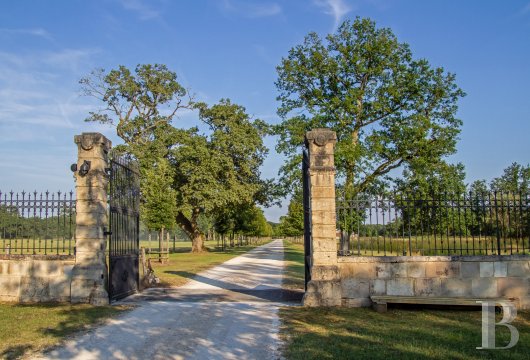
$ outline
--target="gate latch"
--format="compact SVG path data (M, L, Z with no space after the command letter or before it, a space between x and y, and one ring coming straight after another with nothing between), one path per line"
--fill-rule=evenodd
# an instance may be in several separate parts
M110 231L104 231L104 235L107 236L113 235L112 234L112 232Z

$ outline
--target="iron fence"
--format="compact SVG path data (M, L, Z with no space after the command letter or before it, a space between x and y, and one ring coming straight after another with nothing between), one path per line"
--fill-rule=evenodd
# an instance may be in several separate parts
M0 192L0 254L13 255L73 255L75 250L75 226L76 202L72 191L52 193L48 191L43 193L27 192L16 193L12 191L5 193Z
M337 200L337 239L339 246L339 255L381 256L434 255L495 255L530 254L530 200L528 194L492 192L479 194L468 193L456 195L442 194L428 197L418 198L411 194L359 195L353 200Z

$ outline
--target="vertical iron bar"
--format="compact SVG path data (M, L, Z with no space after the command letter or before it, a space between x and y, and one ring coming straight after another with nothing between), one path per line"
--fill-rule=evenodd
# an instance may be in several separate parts
M411 233L411 221L412 221L410 213L410 199L412 196L412 194L409 194L408 199L406 199L407 207L408 227L408 255L411 256L412 256Z
M501 255L501 248L500 244L501 242L501 238L499 226L499 219L498 208L497 197L497 193L495 190L494 194L494 198L495 204L494 202L495 209L496 223L496 227L497 247L497 254L500 255Z
M523 240L523 236L522 221L523 221L522 214L522 199L520 195L514 192L514 199L516 199L514 203L515 206L514 211L515 211L517 215L516 234L516 251L518 255L520 251L519 246L519 242L520 240L525 241Z
M511 207L510 196L510 192L506 193L507 213L507 217L508 227L506 233L504 246L506 251L508 250L506 242L506 235L508 238L509 243L510 241L510 247L509 245L510 251L510 255L514 254L513 253L513 249L512 236L511 234L512 228L511 224L513 219L511 219L511 213L510 209Z
M382 215L382 219L383 225L382 223L383 229L383 255L386 256L386 250L387 252L386 245L386 235L387 229L385 219L384 197L384 196L385 195L382 195L381 200Z
M376 222L376 234L377 248L377 252L378 256L380 256L380 252L379 235L379 227L378 210L379 210L378 203L378 197L376 194L375 199L375 204Z

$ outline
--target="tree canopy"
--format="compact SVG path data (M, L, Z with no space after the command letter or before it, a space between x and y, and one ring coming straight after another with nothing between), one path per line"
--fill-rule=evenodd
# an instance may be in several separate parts
M493 191L506 192L529 194L530 190L530 165L524 166L515 162L503 170L503 174L499 177L493 179L490 185Z
M302 197L302 193L299 189L291 199L288 206L288 210L286 215L280 218L280 223L278 227L278 233L284 236L299 236L303 235L304 231L304 213Z
M276 82L280 104L278 112L283 121L273 129L280 138L276 149L287 156L287 161L280 171L283 188L287 194L300 185L300 157L305 131L325 126L337 132L335 160L339 180L351 196L370 187L376 180L388 176L392 170L402 167L417 168L439 162L445 156L455 152L455 146L462 122L456 118L457 101L466 94L455 84L455 74L445 72L443 68L431 66L426 59L414 59L408 45L399 41L389 28L377 28L373 20L357 18L353 22L345 21L334 34L330 34L323 40L315 32L307 35L303 43L292 48L277 68L278 78Z
M150 226L162 228L176 222L192 240L192 251L198 252L203 250L204 234L199 223L201 218L223 210L257 202L268 197L264 195L270 182L262 180L259 169L267 153L267 148L262 144L266 126L259 119L251 119L244 108L225 99L212 106L196 102L178 82L176 76L165 65L137 65L134 74L124 66L107 73L100 69L80 81L85 94L98 98L105 106L97 112L91 112L87 120L115 125L117 134L124 142L117 150L133 155L138 160L141 172L142 214ZM198 110L198 118L208 127L205 133L196 128L176 127L175 119L181 109Z
M431 199L435 196L439 196L444 194L453 195L460 195L466 193L465 174L465 169L463 164L459 163L455 165L448 164L444 162L442 162L414 171L405 170L403 176L395 181L396 184L395 189L403 195L407 195L419 199Z

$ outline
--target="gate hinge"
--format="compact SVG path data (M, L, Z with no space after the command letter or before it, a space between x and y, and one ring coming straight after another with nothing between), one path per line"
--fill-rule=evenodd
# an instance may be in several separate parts
M104 235L108 236L112 235L112 232L110 231L104 231Z

